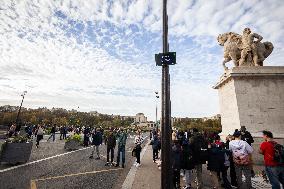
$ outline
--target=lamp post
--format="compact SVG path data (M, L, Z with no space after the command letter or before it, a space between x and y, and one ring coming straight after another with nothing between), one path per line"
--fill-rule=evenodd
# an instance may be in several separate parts
M20 131L21 126L20 126L19 122L19 118L21 110L25 95L26 95L27 91L25 91L21 94L22 98L22 99L19 110L18 109L18 113L16 119L16 131Z
M161 106L161 138L162 148L161 157L162 161L161 168L161 189L172 189L173 184L172 183L171 156L171 131L172 133L171 124L171 113L170 90L170 81L169 66L176 64L176 52L169 52L168 35L168 25L167 4L167 0L163 0L163 53L155 54L155 60L157 66L162 66L162 77Z

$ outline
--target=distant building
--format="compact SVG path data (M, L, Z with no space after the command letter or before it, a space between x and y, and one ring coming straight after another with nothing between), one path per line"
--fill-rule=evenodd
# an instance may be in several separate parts
M147 121L147 117L144 117L146 116L142 113L137 113L135 117L135 123L146 123Z
M220 114L216 114L216 115L209 117L203 117L202 119L203 121L212 120L216 120L221 119L221 115Z

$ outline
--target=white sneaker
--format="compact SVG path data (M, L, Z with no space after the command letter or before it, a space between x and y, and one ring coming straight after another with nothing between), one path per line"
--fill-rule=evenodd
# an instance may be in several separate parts
M137 163L136 166L137 168L141 166L141 164Z
M137 162L136 161L133 165L133 166L137 166Z

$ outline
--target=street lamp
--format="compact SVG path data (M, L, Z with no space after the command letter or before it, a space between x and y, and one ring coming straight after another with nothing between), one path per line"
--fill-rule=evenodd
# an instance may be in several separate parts
M21 95L22 99L19 110L18 109L18 113L16 119L16 131L20 131L21 125L19 123L19 119L20 113L24 99L25 95L26 95L27 91L24 91Z
M161 189L172 189L172 185L173 185L172 181L171 156L171 131L172 133L171 124L171 113L170 90L170 82L169 65L176 65L176 52L169 52L168 35L168 25L167 4L167 0L163 0L163 53L155 54L155 60L157 66L162 66L162 86L161 97L162 103L161 114L161 138L162 148L161 157L162 161L161 168Z

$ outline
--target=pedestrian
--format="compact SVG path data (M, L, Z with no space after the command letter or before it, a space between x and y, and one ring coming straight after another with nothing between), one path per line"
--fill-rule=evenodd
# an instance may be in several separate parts
M63 135L64 131L63 125L62 127L61 125L59 131L60 129L60 140L62 140L62 137L64 139Z
M198 132L198 129L194 128L193 129L193 134L190 140L190 145L192 145L193 151L193 159L197 175L196 181L197 183L197 188L202 188L203 183L202 176L202 164L205 164L208 159L208 153L207 148L208 150L208 144L205 140L203 136Z
M38 149L39 145L40 140L44 139L43 138L44 131L41 125L38 125L38 127L36 133L37 138L36 139L36 146Z
M51 137L54 143L55 140L56 126L56 124L54 124L51 129L50 134L50 135L47 141L49 141L49 140Z
M232 153L233 157L233 160L235 164L236 178L237 178L238 188L243 188L250 189L252 188L251 177L252 177L251 172L250 157L253 151L253 148L245 141L241 140L241 133L242 132L236 131L233 135L235 139L230 142L229 143L229 149ZM245 177L245 182L243 182L242 177L243 174Z
M264 158L265 170L269 180L272 186L272 189L281 189L280 185L281 183L283 189L284 187L284 147L273 140L273 134L269 131L263 131L263 137L264 141L260 146L259 153L263 154Z
M214 143L211 144L209 149L208 150L208 165L207 169L212 173L214 185L214 188L221 188L221 182L220 172L222 175L223 185L225 189L230 189L232 188L230 183L227 177L227 171L229 167L230 162L229 161L229 157L227 153L226 152L224 143L220 142L220 137L221 136L217 135L215 137Z
M100 159L100 150L99 148L103 141L102 136L102 135L99 128L95 128L92 133L92 141L93 149L91 154L90 157L92 160L94 153L95 150L97 154L97 156L96 160L98 160Z
M88 147L90 138L90 128L89 127L85 127L83 133L84 134L83 145L84 147Z
M136 136L135 137L134 141L135 145L134 149L135 153L136 161L135 166L138 167L141 165L140 155L141 153L142 148L141 145L143 141L143 139L141 135L140 131L138 131Z
M235 165L233 160L233 156L231 151L227 151L228 157L229 155L230 167L230 173L231 185L235 187L237 187L237 182L235 169ZM231 135L228 135L226 138L226 149L229 150L229 142L233 140L235 138Z
M66 139L67 137L68 130L67 126L64 126L63 129L63 139Z
M152 145L153 155L153 162L156 163L157 158L158 160L159 153L160 141L158 136L157 134L153 136L153 139L150 144Z
M184 139L182 143L181 154L181 169L184 170L185 181L185 185L184 189L190 189L191 187L192 173L192 169L194 169L193 155L193 151L192 146L191 147L187 138L185 139Z
M107 146L107 161L106 166L111 165L113 166L115 164L113 163L114 157L114 151L116 144L116 140L115 136L113 132L113 129L110 129L110 131L107 137L106 136L106 140L105 142ZM111 152L111 157L109 162L109 155Z
M173 182L174 189L180 189L180 178L181 162L181 149L180 142L178 140L174 140L173 142L172 151L172 162L173 178L172 182Z
M116 166L117 168L120 164L120 154L121 152L122 160L122 168L126 167L125 166L125 147L127 138L127 134L128 133L124 132L123 128L122 128L118 130L117 137L118 148L117 155L117 161Z

